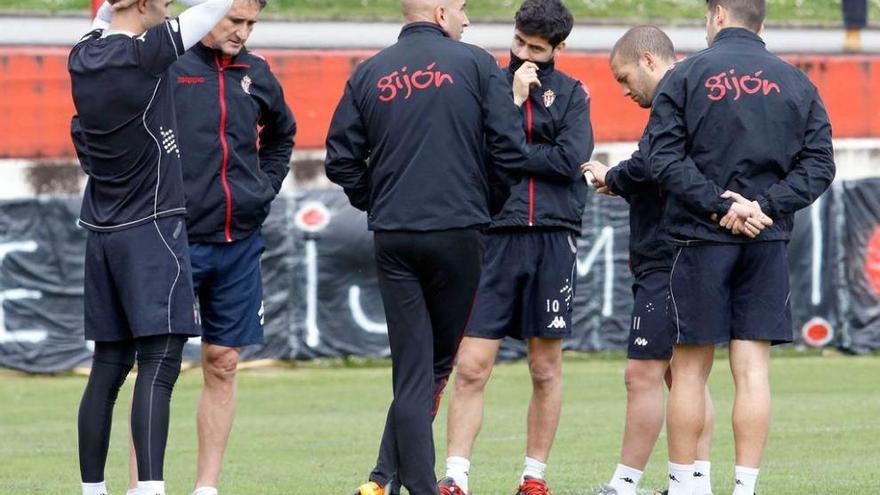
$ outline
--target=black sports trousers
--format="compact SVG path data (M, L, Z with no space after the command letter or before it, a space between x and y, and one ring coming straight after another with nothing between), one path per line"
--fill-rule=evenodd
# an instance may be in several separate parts
M482 228L467 228L432 232L390 231L375 232L374 238L379 286L385 309L391 350L394 399L389 409L376 468L370 478L384 486L394 477L414 495L436 495L435 458L432 426L446 382L452 370L456 353L465 330L479 282L484 243Z

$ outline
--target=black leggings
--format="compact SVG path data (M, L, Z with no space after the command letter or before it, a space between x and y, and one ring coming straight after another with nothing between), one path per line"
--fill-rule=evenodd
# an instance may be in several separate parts
M138 463L138 478L142 481L163 481L164 455L168 432L170 400L174 385L180 373L183 347L186 341L186 336L167 334L117 342L96 342L91 373L80 405L78 421L80 466L82 481L86 483L104 482L104 471L109 445L113 409L119 390L137 358L138 372L135 385L131 417L131 429Z

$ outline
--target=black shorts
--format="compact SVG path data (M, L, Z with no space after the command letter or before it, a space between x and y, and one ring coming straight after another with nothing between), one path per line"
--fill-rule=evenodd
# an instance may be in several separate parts
M647 360L671 360L673 344L670 329L670 319L667 310L667 300L669 296L669 278L670 272L663 270L645 273L636 277L632 287L634 302L629 338L627 355L628 359Z
M248 237L231 243L199 243L190 245L194 288L197 294L203 342L229 347L240 347L263 342L263 319L264 315L261 266L261 256L265 246L262 234L258 231Z
M568 337L571 332L577 249L574 235L568 231L511 232L489 232L479 287L466 336L497 340L508 336L522 340L534 337L558 339Z
M198 335L190 264L184 216L173 216L124 230L109 232L89 231L86 245L84 291L85 339L97 341L118 341L163 334Z
M672 322L673 343L703 345L727 343L731 340L769 341L773 344L790 343L793 339L786 241L769 241L738 244L701 244L676 247L670 278L670 297L668 309Z

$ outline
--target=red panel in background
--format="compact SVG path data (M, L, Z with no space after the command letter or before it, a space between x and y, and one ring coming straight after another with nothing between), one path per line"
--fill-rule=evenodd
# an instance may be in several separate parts
M60 158L74 155L69 137L69 120L74 111L70 98L70 86L66 68L67 48L24 47L0 47L0 158ZM286 98L295 113L298 123L297 149L323 149L327 126L347 80L354 67L374 52L361 50L318 51L314 50L258 50L269 60L285 91ZM841 56L799 55L787 58L804 70L818 86L830 113L836 137L880 137L880 97L875 89L880 82L880 56ZM637 141L647 118L647 113L625 98L608 69L606 53L564 53L559 62L559 68L584 82L591 94L593 126L598 142Z

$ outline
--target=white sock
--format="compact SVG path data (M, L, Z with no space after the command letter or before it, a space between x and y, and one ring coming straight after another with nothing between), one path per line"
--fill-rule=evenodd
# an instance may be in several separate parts
M202 486L197 488L193 491L192 495L218 495L218 491L216 487L206 486Z
M446 458L446 477L451 477L462 490L464 493L468 493L469 486L468 481L470 462L469 460L463 457L452 456Z
M616 490L618 495L636 495L639 482L644 472L622 464L618 464L613 476L608 485Z
M524 468L521 479L522 482L527 477L536 478L541 480L545 480L545 473L547 464L541 462L536 459L526 456L524 463Z
M107 490L106 485L104 481L97 483L82 483L82 495L107 495Z
M739 466L735 466L735 487L733 495L754 495L759 469Z
M669 485L668 495L693 495L693 484L694 464L683 465L670 462L668 463L669 475L668 473Z
M696 495L708 495L712 493L711 482L711 461L704 461L698 460L695 461L694 482L693 487Z
M165 485L164 481L138 481L137 492L141 495L165 495Z

